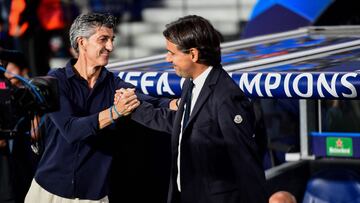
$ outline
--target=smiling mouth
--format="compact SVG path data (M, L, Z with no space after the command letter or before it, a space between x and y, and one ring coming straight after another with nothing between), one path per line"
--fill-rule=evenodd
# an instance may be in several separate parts
M109 56L110 54L110 52L105 50L104 49L101 53L100 51L100 55Z

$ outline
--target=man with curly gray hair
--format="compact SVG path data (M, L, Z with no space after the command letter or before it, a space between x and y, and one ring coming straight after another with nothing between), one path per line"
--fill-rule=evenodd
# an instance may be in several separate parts
M105 68L108 63L110 53L113 51L114 29L116 19L111 15L105 14L92 13L79 15L73 23L70 30L70 38L71 44L79 56L69 61L65 67L54 70L49 75L58 79L59 83L60 105L60 110L48 114L45 123L45 149L33 181L25 200L26 203L38 203L61 202L71 203L75 202L98 203L108 202L108 191L109 173L113 153L116 149L115 137L121 136L123 123L126 118L139 104L139 100L148 101L159 106L169 106L169 99L158 99L135 92L132 85L123 81ZM127 88L126 97L114 104L114 96L116 89Z

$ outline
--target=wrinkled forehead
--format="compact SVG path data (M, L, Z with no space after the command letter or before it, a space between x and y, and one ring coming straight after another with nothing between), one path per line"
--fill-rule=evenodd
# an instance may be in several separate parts
M89 37L93 36L97 36L95 37L101 36L105 36L113 38L114 36L114 32L113 28L109 28L104 26L101 26L94 28L94 30L93 34Z

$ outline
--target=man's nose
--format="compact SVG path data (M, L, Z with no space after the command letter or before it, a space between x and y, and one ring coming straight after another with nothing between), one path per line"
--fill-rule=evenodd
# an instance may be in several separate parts
M172 62L172 58L169 53L166 55L166 61L171 63Z
M114 46L113 45L113 41L109 40L106 44L106 48L110 53L112 51Z

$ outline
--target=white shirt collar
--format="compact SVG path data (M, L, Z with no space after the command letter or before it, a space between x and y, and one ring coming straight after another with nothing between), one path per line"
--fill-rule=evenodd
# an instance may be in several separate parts
M211 66L209 66L206 70L193 80L194 86L195 84L194 88L199 88L199 86L201 90L201 88L205 82L206 79L213 67Z
M211 66L208 67L208 68L195 79L193 81L194 85L192 93L191 106L191 113L193 109L200 93L203 86L205 82L205 81L213 67Z

